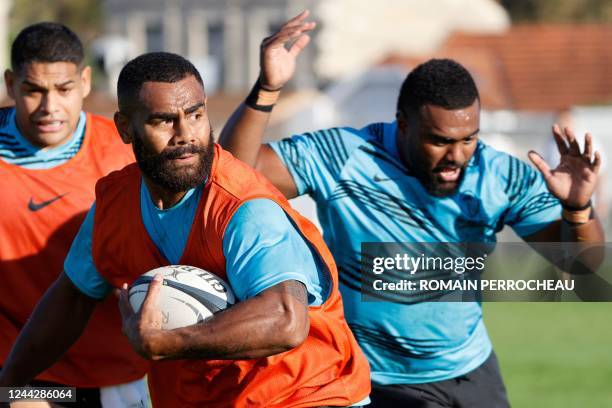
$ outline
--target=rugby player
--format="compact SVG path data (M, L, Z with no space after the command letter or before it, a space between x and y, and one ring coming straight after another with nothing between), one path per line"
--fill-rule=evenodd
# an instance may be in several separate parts
M43 293L59 276L71 244L94 198L94 183L101 177L134 161L133 154L119 139L113 121L82 111L83 100L90 92L91 70L84 62L83 47L77 36L65 26L54 23L40 23L24 28L13 42L11 50L11 68L4 73L7 90L15 106L0 109L0 206L2 214L0 220L0 367L4 364L11 347ZM121 395L134 394L148 400L146 384L140 380L145 374L149 363L133 352L128 342L117 332L121 325L115 301L110 299L101 303L94 314L84 335L57 363L36 377L35 385L68 385L78 387L78 403L70 406L99 407L102 400L120 407ZM68 295L77 293L73 284L63 288ZM73 311L69 311L60 317L69 320ZM138 398L124 403L139 402Z
M589 203L600 166L599 153L593 155L591 139L587 134L585 148L581 151L572 130L554 127L553 134L561 156L559 165L553 170L533 151L529 155L539 172L520 160L495 150L478 140L480 111L479 94L472 77L464 67L452 60L431 60L415 68L408 76L400 89L395 120L389 123L374 123L361 129L341 127L297 135L277 142L262 145L262 135L279 92L294 73L297 53L287 43L302 48L309 42L307 33L313 25L305 21L309 13L303 12L261 43L260 77L244 103L236 111L222 133L220 143L238 158L255 167L289 198L307 194L315 200L324 237L338 264L346 318L371 365L373 388L371 396L373 407L507 407L508 401L496 358L483 323L481 305L475 302L404 302L361 302L360 256L361 242L495 242L497 232L507 224L527 242L576 241L603 243L603 230Z
M135 350L150 360L171 359L176 361L155 363L149 377L153 402L157 407L239 407L252 406L283 407L354 406L366 402L370 389L368 364L344 320L335 264L317 229L291 208L285 198L259 174L214 144L202 79L192 64L176 54L152 53L135 58L122 69L118 83L119 112L115 113L115 123L124 142L132 145L137 162L98 181L96 188L96 200L80 229L65 263L65 270L37 306L5 364L0 385L21 385L58 358L78 337L97 303L115 288L121 288L120 300L124 331ZM134 313L127 299L127 285L150 269L177 263L202 267L229 281L240 303L199 324L169 331L161 330L161 313L156 305L161 275L151 285L140 312Z

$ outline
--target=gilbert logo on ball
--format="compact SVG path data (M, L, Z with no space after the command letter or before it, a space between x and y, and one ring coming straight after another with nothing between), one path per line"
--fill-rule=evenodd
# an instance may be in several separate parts
M133 309L137 312L145 298L150 283L156 274L161 274L164 279L159 298L159 304L162 314L162 328L168 330L197 324L216 313L226 309L235 303L235 297L229 284L214 274L196 267L184 265L172 265L154 269L143 274L132 284L129 290L129 300Z

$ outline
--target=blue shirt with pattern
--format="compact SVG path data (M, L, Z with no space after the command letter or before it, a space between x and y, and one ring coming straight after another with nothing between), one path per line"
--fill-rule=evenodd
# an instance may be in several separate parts
M478 367L488 358L492 349L482 318L482 309L479 303L422 302L409 304L386 302L363 302L361 297L360 254L361 242L495 242L497 232L508 224L522 237L533 234L560 218L561 205L548 191L542 176L527 164L480 142L466 168L462 183L454 194L443 198L432 196L400 161L396 144L396 123L374 123L362 129L336 128L299 135L269 144L289 169L300 195L308 194L315 200L324 237L338 264L346 318L371 365L373 382L380 384L409 384L439 381L460 376Z

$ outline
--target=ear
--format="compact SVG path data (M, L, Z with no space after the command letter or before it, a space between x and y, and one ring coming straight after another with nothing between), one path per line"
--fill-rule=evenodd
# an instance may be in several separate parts
M85 66L81 71L81 79L83 90L83 98L86 98L89 94L91 90L91 67L89 66Z
M128 117L124 114L118 111L114 115L114 119L115 125L120 136L122 140L125 144L131 144L133 140L132 134L131 123Z
M409 127L408 120L404 112L403 112L399 110L397 111L396 112L396 118L397 126L398 130L401 135L407 135L409 131Z
M11 99L15 99L15 96L13 88L15 80L16 75L15 74L12 70L8 69L6 69L4 73L4 79L7 93L10 97Z

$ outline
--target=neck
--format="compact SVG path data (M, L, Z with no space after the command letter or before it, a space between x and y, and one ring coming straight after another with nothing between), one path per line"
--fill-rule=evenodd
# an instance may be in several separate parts
M165 210L171 208L177 204L186 195L187 191L176 192L174 191L170 191L159 186L154 183L147 177L143 176L147 188L151 197L153 203L158 209Z
M395 141L396 147L400 160L405 167L409 170L411 170L410 162L410 158L408 156L406 149L402 148L403 146L402 145L407 143L407 140L403 140L400 136L399 130L396 130Z

